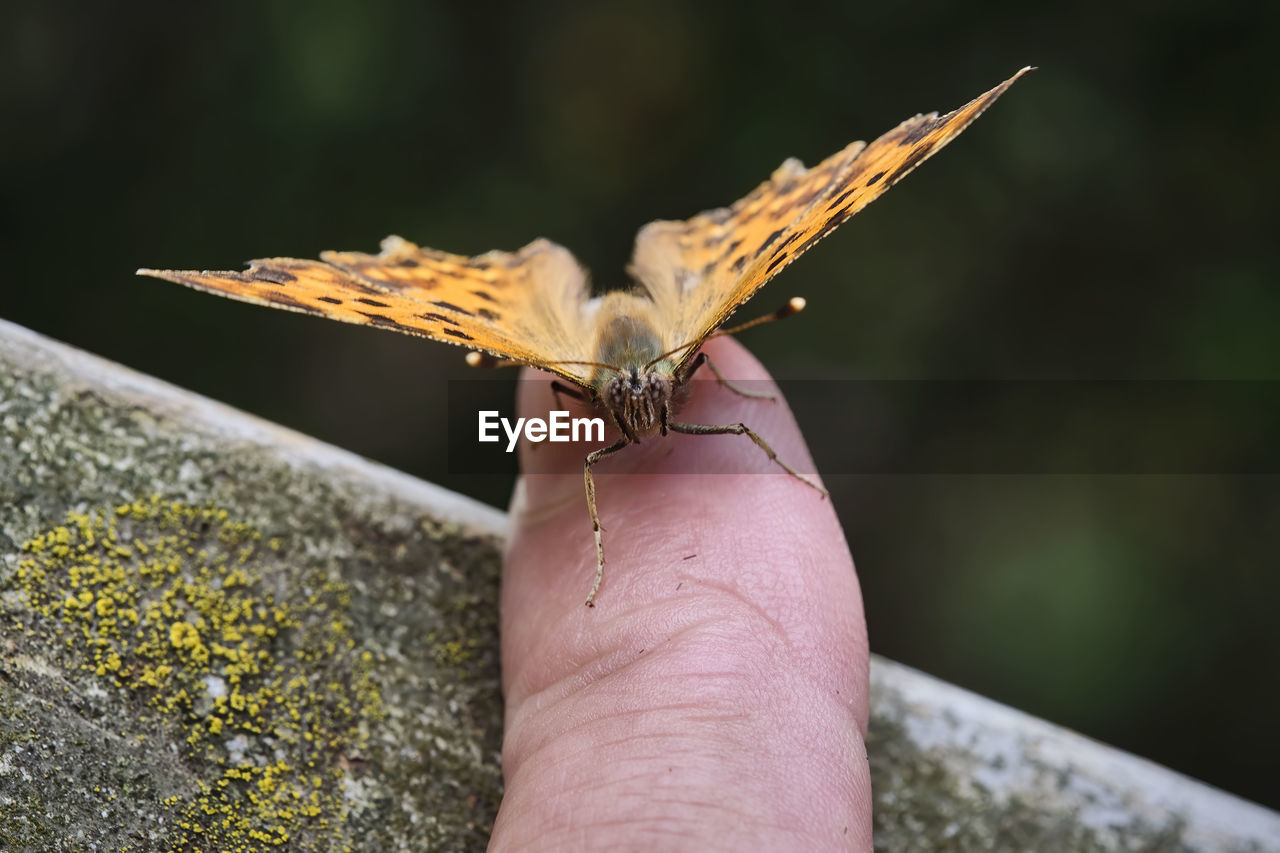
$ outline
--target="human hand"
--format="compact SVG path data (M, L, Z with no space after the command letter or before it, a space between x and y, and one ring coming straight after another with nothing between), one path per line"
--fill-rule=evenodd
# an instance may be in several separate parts
M582 606L597 563L584 497L580 448L565 444L521 445L523 474L513 499L501 605L503 685L507 705L503 763L506 791L491 839L490 850L602 849L775 850L871 849L871 791L864 743L868 713L868 650L861 598L849 551L830 501L775 466L746 436L669 436L648 438L594 467L607 566L595 609ZM806 447L786 403L746 399L710 381L700 382L680 418L691 423L745 423L760 433L786 462L812 471ZM766 371L734 340L722 337L704 348L729 380L767 380ZM547 381L520 382L519 415L544 415L552 395ZM735 459L717 469L756 473L693 475L690 459Z

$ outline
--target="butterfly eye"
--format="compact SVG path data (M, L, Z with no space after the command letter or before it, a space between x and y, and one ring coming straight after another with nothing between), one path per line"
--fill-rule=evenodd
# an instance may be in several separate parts
M647 392L648 396L654 403L659 404L663 403L670 395L669 384L666 378L657 374L650 374L648 378L647 387Z

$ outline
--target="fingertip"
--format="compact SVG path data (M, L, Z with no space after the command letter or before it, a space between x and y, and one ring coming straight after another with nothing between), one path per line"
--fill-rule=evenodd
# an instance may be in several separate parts
M606 568L598 602L611 608L650 601L667 593L654 587L665 576L650 569L665 565L693 583L741 585L733 567L770 553L782 560L820 566L834 575L850 571L848 551L830 502L822 489L798 425L765 368L737 340L717 338L704 348L722 376L739 386L773 395L771 400L749 399L725 387L704 367L695 378L678 420L693 425L746 425L756 436L740 434L644 436L638 446L628 446L593 467L597 514L602 528ZM583 481L584 457L617 437L611 429L602 443L521 445L522 474L514 496L504 595L504 616L518 610L526 627L532 613L564 612L561 603L582 604L596 568L596 552ZM550 376L527 370L520 381L518 415L543 417L555 405ZM582 403L561 397L574 416L603 415ZM769 451L802 477L789 476Z
M695 707L710 696L709 687L734 710L735 725L759 726L746 751L785 768L793 784L780 791L765 783L751 790L762 815L782 801L781 813L849 814L848 823L870 826L863 744L867 715L867 648L861 601L850 554L829 499L780 470L746 435L649 435L593 468L605 556L604 579L593 609L582 606L596 571L596 554L581 472L586 448L550 443L521 447L523 474L517 487L502 590L503 684L509 718L502 757L508 792L498 824L505 832L559 815L566 778L581 788L617 787L616 771L625 763L629 773L651 759L653 738L670 736L673 749L661 757L663 776L697 796L699 779L723 772L725 780L745 781L732 761L702 770L683 752L677 774L667 758L695 740L687 713L665 718L663 709ZM742 397L702 367L678 419L689 424L747 424L798 470L812 471L807 449L789 408L762 365L734 340L712 340L704 349L726 380L775 395L772 401ZM549 376L526 370L518 392L518 415L541 416L551 407L599 416L574 400L555 407ZM651 720L643 738L617 728L614 721ZM587 760L596 744L624 762ZM598 814L574 806L573 820L591 822Z

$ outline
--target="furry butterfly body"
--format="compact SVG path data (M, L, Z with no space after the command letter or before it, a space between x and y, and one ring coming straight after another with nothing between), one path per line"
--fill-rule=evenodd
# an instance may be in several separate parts
M729 207L706 211L686 220L652 222L639 231L630 270L639 287L590 300L584 272L566 248L539 238L519 250L468 257L420 247L395 236L385 239L380 253L323 252L319 261L279 258L251 261L246 271L138 270L145 274L244 301L402 332L470 348L470 364L529 365L553 372L570 384L556 383L554 389L604 408L618 429L619 440L586 456L584 476L597 553L597 573L587 604L593 603L603 572L604 556L590 467L600 459L648 435L673 431L695 434L728 433L747 435L787 472L825 493L776 457L764 441L744 425L683 424L674 418L682 392L693 373L704 364L722 377L698 350L709 337L741 330L722 328L730 316L781 270L954 138L1030 68L949 114L916 115L868 145L856 141L809 170L795 159L784 162L763 184ZM803 300L796 300L762 320L782 318L803 308Z

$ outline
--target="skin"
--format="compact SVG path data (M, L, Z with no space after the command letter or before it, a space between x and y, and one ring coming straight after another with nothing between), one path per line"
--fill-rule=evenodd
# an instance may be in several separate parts
M491 840L490 850L871 850L871 796L864 742L868 711L868 652L861 598L851 557L830 501L775 467L746 437L673 435L648 438L599 464L596 485L609 562L594 610L582 606L582 596L595 572L596 557L582 491L582 446L566 444L521 445L523 474L515 492L502 596L503 682L507 705L503 758L506 792ZM802 472L814 469L786 403L745 399L710 381L698 383L680 419L696 423L747 422ZM718 338L704 348L729 380L766 380L766 371L735 340ZM519 416L542 416L552 404L548 377L530 370L520 384ZM689 475L693 463L749 473Z

